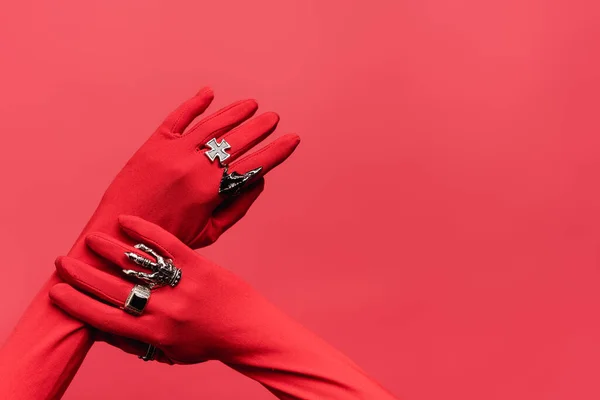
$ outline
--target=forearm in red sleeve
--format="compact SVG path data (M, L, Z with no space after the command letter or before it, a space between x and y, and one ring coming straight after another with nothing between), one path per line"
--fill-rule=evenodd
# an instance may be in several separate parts
M260 301L254 311L248 310L248 318L244 318L243 328L237 331L236 349L221 356L221 360L238 371L262 384L280 399L394 399L394 397L360 369L356 364L340 352L265 301Z
M72 380L93 343L92 332L90 328L53 305L48 295L51 287L61 281L55 271L50 278L35 297L0 350L0 399L30 400L57 399L61 397ZM69 254L99 268L106 268L98 258L85 246L83 233L78 239ZM93 217L84 230L97 229L116 235L120 235L116 217L101 219Z
M7 399L27 400L52 399L60 398L76 373L92 343L90 333L81 322L73 319L51 304L48 295L49 288L60 281L54 273L35 298L0 351L0 398Z

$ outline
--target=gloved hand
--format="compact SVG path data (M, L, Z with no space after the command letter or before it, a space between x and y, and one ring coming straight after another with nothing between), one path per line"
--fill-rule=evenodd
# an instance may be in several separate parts
M118 223L129 238L123 241L102 233L91 233L86 236L86 243L95 252L106 259L122 276L117 276L97 269L71 257L58 258L56 264L59 275L67 282L55 285L50 292L51 300L70 315L100 330L156 346L163 352L162 361L189 364L211 359L219 360L262 384L279 398L368 399L390 400L394 397L382 388L349 359L284 314L233 273L208 261L165 230L138 217L121 216ZM133 287L123 270L145 271L131 262L138 256L155 263L160 257L172 260L172 264L181 269L181 278L175 286L165 286L152 290L141 315L131 315L123 310ZM140 251L131 244L144 244ZM148 256L152 249L155 257ZM147 261L135 260L142 265Z
M205 88L170 114L156 131L128 162L107 190L94 214L68 255L104 271L111 271L110 267L86 248L84 241L85 234L93 230L120 237L117 218L122 212L137 215L159 224L189 245L197 247L212 243L222 233L242 217L262 191L263 183L262 176L287 158L300 142L296 135L285 135L259 150L248 154L248 150L269 135L279 122L275 113L266 113L248 120L257 110L256 101L250 100L237 102L193 124L194 119L205 111L213 99L212 90ZM92 343L91 330L53 306L48 297L49 289L60 280L54 273L32 302L9 337L0 350L0 397L26 399L59 398L78 369ZM229 172L242 174L262 167L239 196L233 197L219 194L223 172L218 160L211 162L205 153L207 142L214 137L220 143L224 137L231 147L226 162ZM105 340L131 352L130 340L98 334L95 339Z
M199 121L186 131L189 124L208 107L214 96L210 89L204 88L195 96L184 103L166 118L156 131L133 156L107 189L97 209L69 255L91 262L81 239L85 233L93 230L118 235L117 216L124 213L141 216L160 225L192 247L196 248L212 243L223 232L243 216L262 190L262 183L259 178L286 159L300 142L296 135L285 135L262 149L250 154L244 154L251 148L273 132L279 120L277 114L269 112L252 119L236 128L255 113L258 106L254 100L239 101ZM230 172L244 173L262 167L254 179L255 185L237 197L226 197L218 193L223 171L217 160L211 162L204 152L208 150L204 145L214 137L219 143L223 138L230 144L230 156L226 161Z
M214 97L210 88L204 88L195 96L181 105L167 117L157 130L134 155L108 188L99 206L69 255L108 271L105 265L86 250L82 238L88 231L100 231L119 237L117 216L122 213L137 215L160 225L194 249L211 244L225 231L243 217L265 187L262 176L288 158L299 143L299 137L291 134L285 135L259 150L246 154L248 150L264 139L274 131L279 120L278 115L272 112L265 113L242 124L256 112L258 106L254 100L245 100L234 103L201 120L186 130L189 124L208 107ZM205 155L206 143L213 138L220 143L224 138L231 147L228 152L231 156L224 161L228 164L228 172L244 173L261 168L250 180L247 187L237 197L218 194L224 170L218 160L212 161ZM140 353L137 344L124 338L108 336L102 332L98 332L94 339L108 342L130 352Z
M72 316L102 331L157 346L166 357L159 360L171 363L195 363L214 358L219 359L231 349L238 337L234 334L253 313L260 313L262 308L256 303L264 301L251 287L229 271L214 264L201 256L172 235L156 225L134 216L122 216L118 219L122 230L130 238L121 240L100 232L94 232L87 235L85 240L88 247L111 264L115 275L98 269L73 257L59 257L56 262L57 272L66 283L59 283L50 290L50 297L55 303ZM135 317L122 310L134 283L145 284L135 278L129 279L121 270L136 270L150 272L132 263L124 253L131 252L152 260L149 255L132 246L138 243L143 243L165 258L172 259L174 265L182 270L181 280L175 287L165 286L153 290L142 315Z

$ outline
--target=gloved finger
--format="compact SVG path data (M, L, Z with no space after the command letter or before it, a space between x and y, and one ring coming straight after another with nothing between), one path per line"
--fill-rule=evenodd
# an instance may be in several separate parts
M121 229L132 239L139 242L144 243L158 251L162 256L169 255L166 258L176 259L183 252L187 251L190 249L175 236L161 227L151 222L145 220L139 217L127 215L121 215L118 219Z
M131 283L71 257L58 257L55 262L57 271L61 278L72 286L81 291L96 297L106 302L118 307L123 307L130 293L133 286Z
M148 270L143 270L143 268L139 268L127 257L126 253L133 253L150 260L154 262L153 257L146 253L117 239L103 233L94 232L87 235L85 240L88 247L100 256L104 258L114 265L126 270L132 269L144 272L148 272ZM155 247L154 250L160 255L165 258L173 258L171 254L162 247Z
M94 340L104 342L114 347L116 347L129 354L140 356L145 355L148 348L148 344L136 340L110 334L99 330L94 330ZM163 351L157 348L156 352L154 356L154 360L165 364L173 365L175 362L165 355Z
M71 316L100 330L116 335L123 336L148 343L156 343L152 320L149 315L134 316L129 314L122 310L103 303L88 296L78 291L66 283L59 283L52 287L49 293L51 300L60 308Z
M214 98L214 92L208 87L204 87L193 97L183 103L167 117L163 123L163 126L168 132L181 134L185 129L195 118L206 110Z
M255 100L243 100L234 103L199 121L188 130L183 136L186 137L195 144L200 144L199 147L203 146L206 142L212 138L217 138L240 124L254 115L259 106Z
M231 147L229 151L230 156L227 160L227 164L232 162L247 151L263 140L274 131L279 121L279 116L273 112L267 112L249 120L243 124L233 129L216 140L219 141L224 139ZM205 145L202 142L200 146Z
M243 174L256 168L263 167L256 176L263 176L288 158L300 143L300 138L296 135L292 134L288 134L281 137L264 147L236 161L229 166L229 173L234 171Z
M261 178L252 184L244 191L240 195L226 199L222 204L218 206L209 220L206 227L199 236L190 243L190 247L195 248L205 247L213 243L228 229L241 219L245 215L252 205L260 195L264 189L264 178Z

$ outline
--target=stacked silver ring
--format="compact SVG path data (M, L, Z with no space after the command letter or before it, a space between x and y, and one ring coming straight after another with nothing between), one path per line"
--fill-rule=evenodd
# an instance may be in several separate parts
M229 173L229 166L223 163L231 156L226 150L231 149L231 145L223 138L220 143L214 138L213 138L204 145L210 148L205 154L211 162L213 162L218 159L220 166L224 169L219 187L219 194L234 196L240 194L243 188L249 183L251 179L261 171L263 167L259 167L244 173L233 172Z
M124 305L124 310L129 313L136 316L140 316L143 312L149 301L151 290L167 285L174 287L180 282L182 274L181 270L174 265L172 259L166 259L144 244L136 244L135 248L153 257L154 260L144 257L132 252L124 252L128 259L141 266L153 272L149 273L133 270L122 269L124 274L137 278L145 282L145 285L135 285L132 289ZM147 361L153 360L156 352L156 347L150 344L147 349L146 354L139 356L142 360Z

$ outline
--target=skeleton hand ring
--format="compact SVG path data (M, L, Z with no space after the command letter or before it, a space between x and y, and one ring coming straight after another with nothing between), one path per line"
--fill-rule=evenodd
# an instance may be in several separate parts
M152 289L167 285L174 287L178 284L181 278L181 270L174 265L171 259L165 259L149 247L144 244L137 244L134 247L154 257L155 261L132 252L124 252L128 259L141 266L152 271L152 273L147 273L134 270L122 270L126 275L135 277L143 281Z

